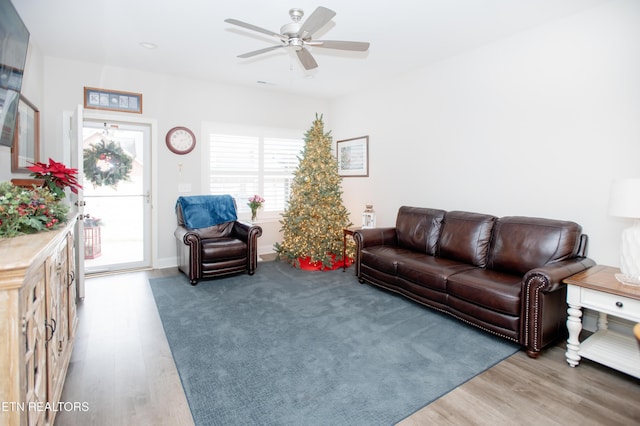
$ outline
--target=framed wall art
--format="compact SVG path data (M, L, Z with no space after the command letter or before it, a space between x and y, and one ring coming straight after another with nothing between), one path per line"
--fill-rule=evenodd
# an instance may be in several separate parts
M369 175L368 160L368 148L369 136L362 136L360 137L337 141L337 145L336 149L339 175L345 177L366 177Z
M123 112L138 113L142 114L142 94L127 92L110 90L88 87L84 87L84 108L91 109L97 109Z
M11 169L12 173L30 173L27 167L36 162L40 162L39 153L40 149L39 132L39 110L29 101L22 95L19 101L16 123L16 128L14 132L14 140L11 155Z

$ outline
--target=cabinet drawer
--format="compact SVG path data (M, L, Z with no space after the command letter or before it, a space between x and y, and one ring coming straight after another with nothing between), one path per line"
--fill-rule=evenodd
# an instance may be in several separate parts
M595 309L599 311L629 319L637 320L640 321L640 300L632 299L608 293L601 292L589 289L582 288L581 301L584 306Z

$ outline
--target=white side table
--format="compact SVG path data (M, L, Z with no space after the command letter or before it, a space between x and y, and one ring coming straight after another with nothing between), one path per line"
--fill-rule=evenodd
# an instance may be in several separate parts
M583 357L610 367L631 375L640 378L640 351L630 326L628 332L619 332L608 329L608 314L640 323L640 286L626 285L618 282L614 276L620 270L608 266L598 265L563 280L567 285L567 302L569 306L567 324L569 335L567 342L566 360L571 367L577 366ZM597 331L582 342L578 341L582 328L582 307L597 311L599 315Z

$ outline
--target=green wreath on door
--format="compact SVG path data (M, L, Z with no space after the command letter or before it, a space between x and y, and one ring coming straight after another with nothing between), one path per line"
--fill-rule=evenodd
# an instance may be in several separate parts
M117 184L121 181L130 181L130 175L132 168L133 159L121 148L120 144L102 139L99 143L92 144L90 148L84 149L83 158L84 173L86 178L93 183L94 187L107 186L117 189Z

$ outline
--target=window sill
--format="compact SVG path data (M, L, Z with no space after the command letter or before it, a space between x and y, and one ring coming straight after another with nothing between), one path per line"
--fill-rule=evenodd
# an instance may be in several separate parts
M281 216L268 216L264 217L258 216L257 220L252 222L250 217L242 217L242 216L238 219L252 223L258 224L277 223L281 220Z

